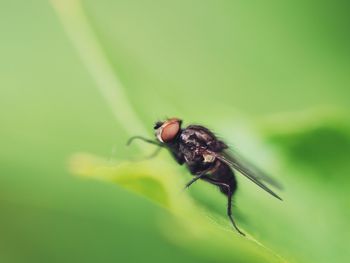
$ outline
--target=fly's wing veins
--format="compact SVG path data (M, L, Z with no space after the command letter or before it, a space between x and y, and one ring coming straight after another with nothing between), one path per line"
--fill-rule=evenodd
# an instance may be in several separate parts
M249 167L248 163L244 163L233 155L231 155L226 152L219 153L210 151L208 151L208 154L211 154L224 163L228 165L239 172L257 185L270 194L280 200L282 200L283 199L279 196L267 186L261 181L263 181L262 177L265 178L271 178L264 174L259 174L256 169L258 169L254 167L250 168Z

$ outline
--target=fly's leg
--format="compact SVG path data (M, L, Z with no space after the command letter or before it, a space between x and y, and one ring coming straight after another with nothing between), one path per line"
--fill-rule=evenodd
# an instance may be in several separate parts
M161 144L155 141L145 138L141 136L132 136L127 142L128 147L135 139L138 139L151 144L158 146L158 147L154 152L138 161L141 161L151 159L155 157L159 154L161 150L164 146Z
M164 146L156 141L151 140L143 137L141 136L134 136L132 137L127 141L127 145L129 145L136 139L138 139L151 144L156 145L160 147L162 147Z
M201 174L200 174L196 176L191 180L187 183L184 189L186 189L190 187L193 183L202 178L207 174L203 173Z
M233 226L237 231L240 234L244 236L245 236L245 235L237 226L233 218L232 211L232 193L231 188L228 184L227 186L228 188L228 192L227 199L228 197L227 210L227 214L230 219L231 222Z
M162 147L157 148L153 153L152 153L144 158L144 159L149 160L147 159L151 159L155 157L159 154L162 149Z
M155 151L148 155L144 157L140 158L136 160L135 161L137 162L149 160L156 157L160 152L163 148L162 147L158 147Z
M218 182L209 178L206 177L206 180L211 183L218 186L222 189L223 187L226 188L225 194L227 197L227 214L233 226L236 230L237 232L243 236L245 236L245 235L238 227L235 222L233 218L232 211L232 200L233 192L231 187L229 184Z
M204 178L208 181L212 181L207 175L211 174L212 173L218 169L219 165L219 163L217 163L213 166L215 167L209 167L209 168L205 170L200 172L200 174L196 175L193 179L186 184L185 189L187 188L199 179ZM195 170L191 169L190 168L190 172L193 174L195 174Z

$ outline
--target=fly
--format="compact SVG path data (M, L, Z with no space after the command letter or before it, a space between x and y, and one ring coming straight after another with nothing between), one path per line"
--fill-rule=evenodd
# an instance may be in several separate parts
M223 194L227 197L227 214L233 226L241 235L245 235L238 227L235 222L232 213L232 198L237 188L237 182L235 176L235 170L243 175L277 199L282 200L276 193L269 188L266 183L281 189L280 184L259 169L243 159L236 153L230 152L227 145L216 137L209 129L199 125L190 125L182 129L182 120L175 118L171 118L161 122L156 122L154 127L156 140L152 140L139 136L135 136L129 139L128 146L134 139L139 139L157 146L168 149L179 165L185 164L190 172L195 177L187 183L185 188L189 187L195 182L200 179L205 181L218 187Z

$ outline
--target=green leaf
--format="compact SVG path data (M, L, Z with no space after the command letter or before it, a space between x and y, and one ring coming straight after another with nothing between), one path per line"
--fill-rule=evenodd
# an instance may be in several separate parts
M265 262L286 262L283 258L257 241L252 236L242 237L233 229L228 220L216 215L214 211L208 210L201 206L185 192L178 191L183 187L182 181L175 178L181 178L178 172L165 165L159 164L159 161L131 162L111 162L99 157L90 154L80 153L73 156L70 161L70 170L73 174L81 176L84 178L92 178L109 182L114 183L139 195L143 196L158 205L167 210L167 216L160 221L159 226L165 237L176 244L192 250L203 255L204 254L213 259L219 260L223 262L230 262L232 257L239 261L242 260Z
M222 256L224 262L226 257L244 260L249 258L253 262L281 262L288 261L307 262L311 261L326 262L331 258L340 261L345 260L346 237L342 233L347 227L345 212L349 209L346 184L350 181L343 173L350 172L350 165L347 160L350 137L349 126L341 114L327 116L304 113L304 118L298 118L292 114L278 118L274 117L263 121L258 129L260 134L265 134L263 138L254 137L252 127L242 125L234 134L234 138L241 138L240 147L250 149L247 154L260 157L258 148L252 147L251 142L255 142L255 146L271 149L265 153L265 160L272 160L275 155L277 161L264 163L274 173L282 173L281 179L285 187L283 202L276 202L238 174L240 188L235 199L240 211L234 210L244 231L252 233L248 238L243 238L234 233L223 213L217 208L224 205L225 199L217 199L219 193L213 191L207 185L198 183L189 190L191 195L177 191L184 186L183 174L164 164L172 161L159 159L151 161L137 162L112 162L87 154L79 154L72 157L71 171L86 178L91 177L115 183L149 199L164 208L169 214L159 222L160 229L167 238L175 243L213 258ZM329 250L319 251L320 246L330 247ZM294 120L293 125L289 123Z

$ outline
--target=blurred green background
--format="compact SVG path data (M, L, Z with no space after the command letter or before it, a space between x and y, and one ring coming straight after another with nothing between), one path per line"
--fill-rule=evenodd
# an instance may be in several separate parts
M111 0L1 1L0 6L0 220L0 262L214 262L348 262L350 258L348 248L350 237L349 219L350 127L349 123L350 67L349 3L342 1L156 1ZM139 144L129 149L124 144L131 135L139 134L151 137L153 121L172 116L181 117L186 123L200 123L211 128L253 161L275 176L284 184L283 203L277 202L239 176L240 187L235 198L235 212L238 224L255 239L242 239L229 227L225 214L225 200L217 190L200 182L191 187L187 200L199 209L184 215L187 220L172 214L174 208L166 209L152 200L125 188L123 184L76 177L69 170L69 160L76 152L85 152L103 157L113 165L142 156L152 149ZM161 165L172 171L166 178L181 178L183 184L190 176L164 153L150 163L149 174L157 174ZM165 179L165 185L180 192L182 184L171 184L171 179ZM213 228L213 233L195 219L198 215ZM197 229L197 235L187 229ZM130 172L121 170L125 177ZM142 168L132 173L142 173Z

